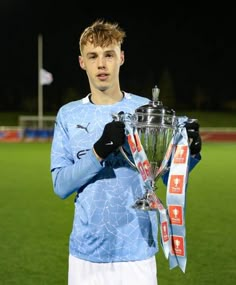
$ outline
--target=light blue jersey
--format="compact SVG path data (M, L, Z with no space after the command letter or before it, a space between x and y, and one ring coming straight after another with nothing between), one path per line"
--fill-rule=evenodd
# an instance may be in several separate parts
M124 99L112 105L96 105L91 103L88 96L81 100L66 104L59 110L56 120L51 155L51 169L55 194L64 199L73 193L77 193L75 201L75 207L73 227L70 237L69 252L76 257L93 262L110 262L133 261L146 259L156 254L158 250L158 224L156 212L136 210L131 207L137 198L141 197L145 193L141 176L137 170L133 169L123 157L119 150L109 155L103 163L99 163L92 150L94 144L102 134L105 124L113 120L112 114L122 111L126 113L134 113L136 108L149 103L149 99L124 92Z
M96 105L91 103L88 96L80 100L69 103L61 107L57 115L51 152L51 168L54 190L59 197L64 199L73 193L75 194L75 205L74 220L69 245L69 253L75 257L93 262L115 262L143 260L155 255L158 251L158 219L156 211L148 211L136 210L131 207L138 198L142 197L145 192L141 175L124 158L119 150L110 154L104 162L100 163L92 150L95 142L101 137L105 124L113 120L112 115L122 112L133 114L138 107L149 103L149 99L129 93L124 93L124 99L112 105ZM189 172L191 171L201 158L200 154L190 158ZM163 182L167 184L168 171L163 178Z

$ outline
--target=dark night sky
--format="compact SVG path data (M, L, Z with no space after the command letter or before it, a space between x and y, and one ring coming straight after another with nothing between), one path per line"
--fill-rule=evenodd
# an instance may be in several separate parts
M90 2L87 7L78 1L53 1L1 0L0 5L1 43L0 48L1 56L0 93L1 99L0 110L13 109L23 97L37 97L37 37L39 33L43 33L43 56L44 68L51 72L55 78L52 85L44 87L46 100L55 102L55 108L64 102L60 99L68 88L75 88L80 95L85 95L88 90L88 86L85 73L80 69L77 61L79 36L83 29L95 19L100 18L117 21L126 30L127 36L124 46L126 58L125 64L121 69L121 86L123 90L149 95L145 93L159 82L164 70L168 70L172 80L177 99L191 103L192 98L197 89L201 88L208 99L206 103L206 109L214 105L219 106L221 101L228 100L235 98L235 25L235 16L232 7L213 6L209 8L193 3L191 8L186 6L171 6L169 2L165 5L154 4L158 8L138 6L127 9L121 2L100 3L96 6Z

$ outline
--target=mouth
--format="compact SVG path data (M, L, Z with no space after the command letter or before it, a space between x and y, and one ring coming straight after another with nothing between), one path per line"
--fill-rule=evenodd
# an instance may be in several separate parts
M109 74L103 73L99 74L98 73L97 77L99 80L104 81L109 77Z

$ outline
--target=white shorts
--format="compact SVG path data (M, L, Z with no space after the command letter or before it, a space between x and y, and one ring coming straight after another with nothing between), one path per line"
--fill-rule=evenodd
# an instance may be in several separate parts
M68 285L157 285L157 274L156 261L155 257L150 258L142 261L128 262L100 263L95 263L79 259L71 255L69 255Z

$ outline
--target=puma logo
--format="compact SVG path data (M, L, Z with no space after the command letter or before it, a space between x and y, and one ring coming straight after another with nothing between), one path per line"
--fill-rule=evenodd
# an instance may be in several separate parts
M82 129L83 129L88 133L89 133L88 128L88 127L90 123L89 122L85 128L84 126L77 124L76 127Z

